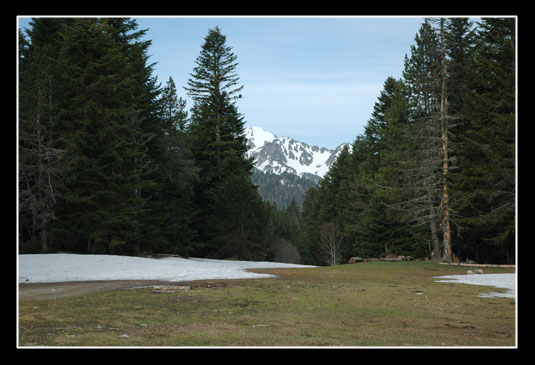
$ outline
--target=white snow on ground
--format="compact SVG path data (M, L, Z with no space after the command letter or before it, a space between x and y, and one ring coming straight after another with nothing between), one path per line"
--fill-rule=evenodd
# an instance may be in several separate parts
M187 259L174 257L157 259L125 256L103 255L53 254L25 254L18 256L18 274L19 282L33 283L48 282L117 280L140 280L183 281L218 279L231 279L275 277L274 275L251 273L244 270L259 268L279 268L308 267L312 266L270 262L237 261L194 258Z
M475 285L492 286L494 287L508 289L505 293L496 292L484 293L479 294L479 297L495 297L516 298L516 279L515 281L516 274L512 273L505 273L501 274L478 274L456 275L439 276L433 277L443 279L436 282L445 282L466 284Z
M152 280L173 282L198 280L262 278L275 277L274 275L252 273L245 270L260 268L295 268L314 266L269 262L237 261L194 258L187 259L174 257L157 259L125 256L105 255L49 254L25 254L18 256L18 280L22 283L115 280ZM516 298L516 274L512 274L483 274L436 276L437 282L443 282L490 286L508 289L505 293L492 292L479 294L480 297L499 297Z

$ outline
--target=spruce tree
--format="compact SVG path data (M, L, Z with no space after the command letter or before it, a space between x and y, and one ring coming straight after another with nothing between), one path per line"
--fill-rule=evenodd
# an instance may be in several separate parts
M415 254L413 231L405 220L406 213L401 206L405 195L403 174L408 156L406 152L410 144L407 134L409 112L406 87L402 81L388 77L375 105L373 114L365 128L365 132L357 138L353 146L353 154L354 166L350 194L352 207L347 210L351 212L347 220L354 222L348 225L348 236L351 240L353 255L368 257L378 257L390 254Z
M252 161L246 157L247 146L244 134L244 123L243 116L239 114L235 101L242 96L238 93L244 86L237 86L239 77L236 71L238 58L226 44L226 36L222 34L220 27L210 29L204 40L200 54L196 60L196 65L185 89L195 102L191 111L191 120L188 126L189 144L196 166L199 170L199 180L195 185L195 201L197 213L193 220L198 232L200 244L195 254L221 257L231 255L250 258L253 252L262 257L262 248L257 246L258 238L255 232L260 227L254 222L267 220L264 207L254 185L250 181L253 166Z
M319 227L321 224L319 217L320 200L317 187L310 187L305 193L305 197L303 203L302 212L300 218L301 235L300 242L298 249L304 263L316 265L321 265L321 262L318 248L319 244Z
M383 231L387 233L385 252L401 255L421 256L426 247L421 245L422 239L418 236L419 230L409 226L406 217L407 213L403 208L403 203L407 198L407 193L405 187L404 172L407 167L410 156L407 152L410 148L410 137L408 133L410 125L407 92L406 86L402 80L396 80L394 90L384 117L385 122L384 127L381 131L381 148L379 152L381 162L374 180L374 193L373 197L381 203L383 212L381 218L383 222Z
M441 59L439 36L433 27L430 19L426 19L422 25L415 39L417 45L411 46L411 56L405 58L405 67L403 73L403 81L407 85L409 94L409 118L410 122L409 133L411 142L409 163L404 170L406 191L410 194L403 206L415 226L427 225L430 230L430 239L432 243L434 256L438 260L442 259L442 249L440 241L440 224L443 219L441 204L443 196L442 177L442 165L443 161L441 127L440 123Z
M155 252L176 253L186 257L191 252L195 231L191 224L191 217L193 212L192 193L192 185L197 177L193 159L187 145L186 134L184 130L187 120L187 115L184 98L178 97L176 87L171 76L161 91L161 96L158 101L159 118L159 132L155 138L157 148L152 154L154 158L151 176L152 176L156 184L151 190L151 198L147 205L148 210L143 219L146 229L150 234L150 245L146 245L145 249Z
M58 59L61 70L60 79L63 86L63 102L58 113L58 135L65 152L62 164L65 175L62 201L57 210L56 238L62 245L76 251L89 252L135 252L139 250L141 239L141 215L144 211L147 199L143 191L152 183L143 177L150 163L147 153L149 141L154 138L155 132L149 128L148 112L144 107L143 100L149 100L147 88L150 69L146 67L144 53L147 45L136 42L141 33L126 33L135 29L135 22L123 19L77 18L70 19L61 30L62 44Z
M464 227L459 224L461 215L454 209L456 205L455 199L462 197L458 188L462 187L463 173L460 162L464 158L466 146L462 141L466 132L470 129L470 125L465 117L465 106L469 80L469 70L473 53L473 43L474 39L473 24L468 18L447 18L445 22L445 48L447 63L447 74L446 85L447 89L448 141L449 164L448 169L448 175L449 209L451 214L452 250L457 256L463 256L465 242Z
M317 227L336 219L345 223L345 237L350 239L351 254L359 256L380 256L386 253L407 254L422 257L433 253L437 259L452 260L454 252L458 257L475 259L479 262L513 262L515 251L515 85L515 23L513 18L484 19L475 30L467 19L443 19L426 19L415 39L416 43L411 49L410 57L406 57L402 80L388 79L363 134L356 137L351 154L351 169L343 173L336 164L322 181L319 188L309 190L305 197L301 222L303 242L303 257L313 263L321 235ZM346 197L347 204L338 205L337 198ZM338 182L349 182L345 193Z
M466 257L474 258L479 261L491 261L514 262L515 244L515 164L516 160L515 151L515 87L516 83L515 66L515 46L516 42L515 18L489 18L482 21L477 30L473 54L473 62L468 69L468 84L464 97L463 111L466 127L457 137L458 159L459 170L455 182L455 208L459 213L459 224L463 227L462 234L466 245L462 248Z
M56 217L55 211L57 202L61 195L58 187L62 180L62 171L59 163L64 152L58 145L56 128L58 107L61 99L58 82L58 66L57 61L60 44L58 31L64 20L52 19L34 19L30 22L31 28L27 31L28 39L19 30L19 108L18 113L19 153L19 249L23 252L46 252L54 249L50 239L51 226Z

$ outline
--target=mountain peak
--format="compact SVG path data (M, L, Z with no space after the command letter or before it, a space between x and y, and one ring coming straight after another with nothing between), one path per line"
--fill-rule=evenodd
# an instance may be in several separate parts
M261 127L250 127L245 129L244 133L247 139L249 148L248 156L255 158L255 167L263 172L267 172L279 175L286 172L297 175L301 177L312 175L316 178L320 178L325 175L341 150L342 145L333 150L324 147L312 146L302 142L297 141L290 137L279 137Z
M254 149L262 147L266 141L271 141L279 137L274 134L267 131L261 127L250 127L245 129L245 135L248 141L249 147Z

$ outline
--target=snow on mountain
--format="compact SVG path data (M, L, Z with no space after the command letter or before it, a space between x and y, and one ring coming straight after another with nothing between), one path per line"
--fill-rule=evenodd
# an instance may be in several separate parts
M334 150L312 146L302 142L296 141L290 137L279 137L272 133L267 131L260 127L250 127L245 129L245 135L248 141L249 148L248 155L255 158L255 165L259 170L279 175L286 172L305 177L309 174L314 175L321 178L325 175L345 144L340 145Z

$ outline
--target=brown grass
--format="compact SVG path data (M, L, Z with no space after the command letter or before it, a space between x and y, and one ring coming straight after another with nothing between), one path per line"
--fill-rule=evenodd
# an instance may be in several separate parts
M275 279L219 280L191 282L192 290L166 294L153 293L151 289L126 290L91 294L48 301L19 302L19 346L288 346L515 346L515 300L506 298L479 298L478 293L500 290L495 288L457 284L437 283L432 276L465 273L467 269L421 262L372 262L319 268L261 270L280 276ZM489 269L484 272L514 272L510 269Z

